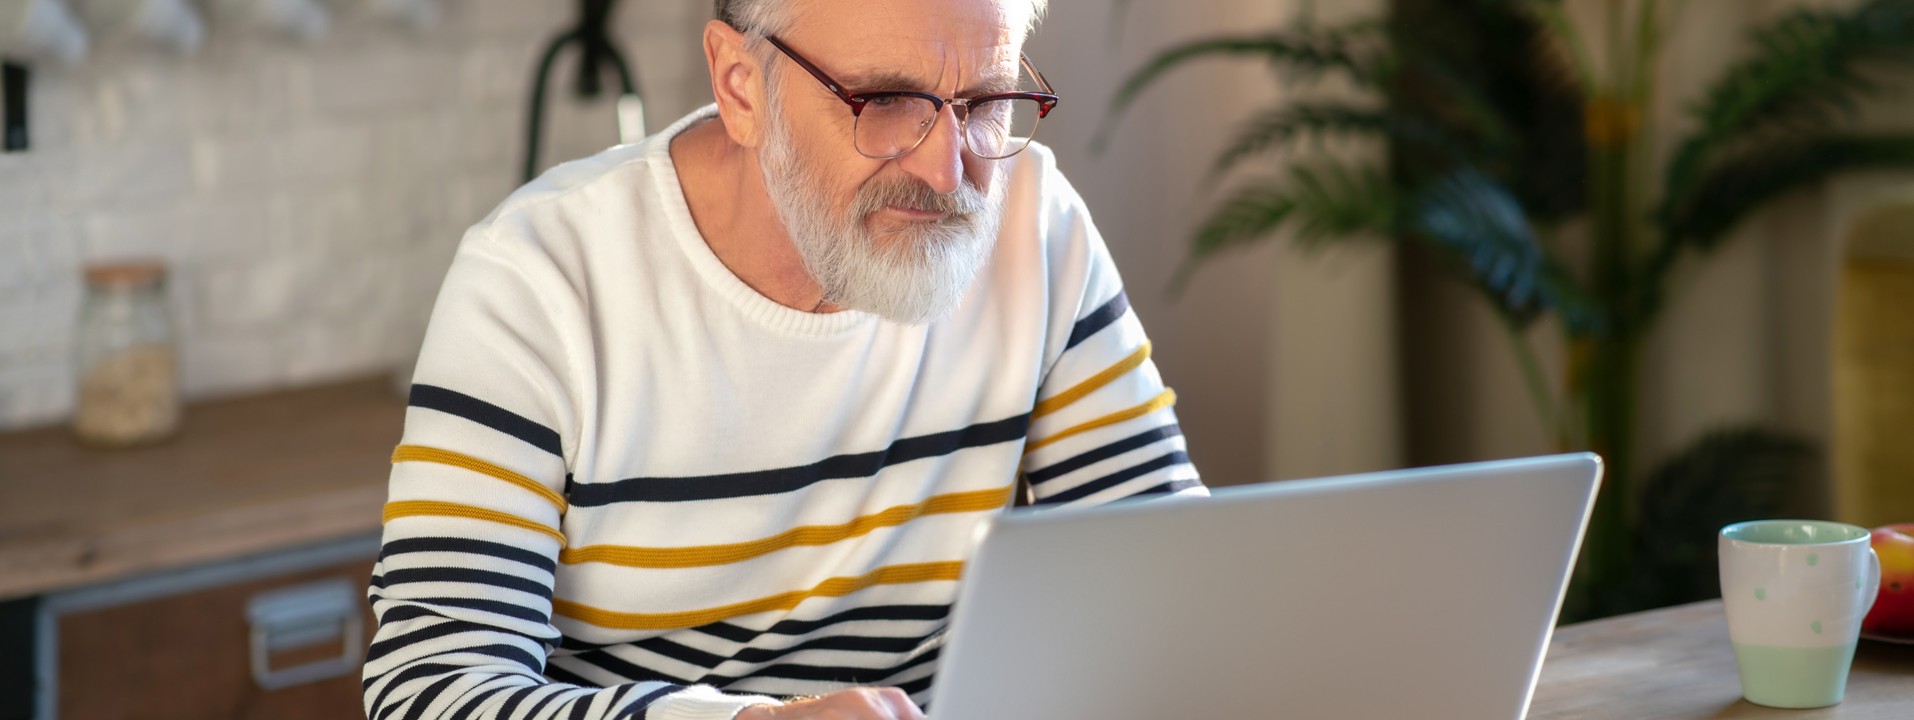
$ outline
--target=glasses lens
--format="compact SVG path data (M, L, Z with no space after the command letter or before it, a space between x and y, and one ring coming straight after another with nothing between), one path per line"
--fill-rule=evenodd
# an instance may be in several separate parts
M1041 103L1033 99L999 99L976 104L971 107L967 121L967 140L973 153L986 158L1001 158L1016 154L1024 148L1034 134L1039 120Z
M924 98L906 95L890 95L871 98L857 117L855 127L855 144L860 153L872 158L888 158L903 154L916 146L937 118L936 104Z

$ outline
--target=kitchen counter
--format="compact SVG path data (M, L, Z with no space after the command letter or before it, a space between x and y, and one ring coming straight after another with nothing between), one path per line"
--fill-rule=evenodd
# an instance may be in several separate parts
M180 432L164 444L136 449L102 449L81 444L65 426L0 434L0 599L36 594L153 571L217 561L378 531L391 454L401 435L404 405L384 377L187 406Z

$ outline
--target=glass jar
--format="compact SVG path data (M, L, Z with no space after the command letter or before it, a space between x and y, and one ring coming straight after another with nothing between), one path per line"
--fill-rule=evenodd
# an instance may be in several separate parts
M86 293L75 337L75 368L78 385L73 430L83 440L100 445L125 446L155 442L173 434L180 420L177 362L173 331L165 300L165 267L156 263L119 263L89 266L85 271Z

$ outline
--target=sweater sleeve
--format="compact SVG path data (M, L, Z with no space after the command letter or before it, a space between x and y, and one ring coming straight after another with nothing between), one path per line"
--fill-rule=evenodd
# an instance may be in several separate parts
M381 553L367 590L378 625L363 668L364 705L368 718L513 718L725 720L747 705L776 702L768 697L727 695L709 686L643 682L601 688L554 681L546 676L546 660L561 638L551 619L558 552L564 547L565 484L582 417L588 416L594 391L575 362L591 357L584 304L557 262L530 243L507 245L486 234L482 226L467 234L441 288L415 374L401 444L394 450Z
M1208 494L1190 460L1174 411L1175 393L1166 387L1151 359L1152 346L1129 302L1110 254L1080 199L1053 164L1044 163L1044 232L1053 274L1052 335L1021 469L1033 492L1036 505L1099 504L1136 496Z

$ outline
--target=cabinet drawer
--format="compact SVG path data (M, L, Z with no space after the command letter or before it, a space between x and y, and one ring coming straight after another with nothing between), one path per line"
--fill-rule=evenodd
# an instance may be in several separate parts
M89 602L43 620L53 652L51 687L41 687L54 701L53 716L75 720L115 718L272 718L278 720L363 718L359 668L375 625L362 595L375 558L370 553L339 559L336 552L322 564L286 569L299 561L275 563L272 558L254 559L247 569L171 592ZM319 615L300 614L301 608L316 608ZM282 688L262 688L261 678ZM348 643L346 633L359 636Z

